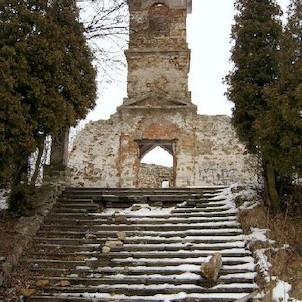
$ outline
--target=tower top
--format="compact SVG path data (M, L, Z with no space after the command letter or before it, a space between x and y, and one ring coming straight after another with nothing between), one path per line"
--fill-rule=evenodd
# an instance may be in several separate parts
M155 4L160 3L161 3L167 6L171 9L186 9L188 14L192 12L192 0L159 0L161 1L155 0L128 0L129 8L132 10L136 10L145 9Z
M190 52L186 38L186 21L187 15L191 10L192 0L128 0L130 17L129 44L129 48L125 52L128 65L128 84L127 88L128 96L121 107L122 110L135 109L141 109L143 110L152 108L162 109L189 110L196 113L196 106L191 103L191 94L188 88L188 77L190 61Z

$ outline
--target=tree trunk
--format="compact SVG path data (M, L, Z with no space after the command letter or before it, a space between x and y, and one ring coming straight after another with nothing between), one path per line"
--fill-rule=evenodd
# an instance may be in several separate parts
M38 149L38 156L35 165L35 169L30 181L30 188L33 190L35 188L37 180L39 173L41 161L44 149L44 145L40 145Z
M44 149L44 146L45 138L43 137L40 142L38 148L38 154L37 159L35 163L35 167L34 172L31 179L30 184L31 189L32 191L35 187L35 186L39 173L40 166L43 153Z
M28 157L26 157L26 160L23 158L17 162L11 185L12 188L17 186L21 183L27 183L28 164Z
M268 197L270 201L271 208L272 208L274 212L279 212L280 210L280 201L279 196L276 185L276 174L274 169L270 163L266 163L265 172L266 185L267 189Z

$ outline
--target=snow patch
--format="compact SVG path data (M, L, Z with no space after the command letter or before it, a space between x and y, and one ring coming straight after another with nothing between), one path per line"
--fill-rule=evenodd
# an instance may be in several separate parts
M148 204L133 204L133 206L126 209L118 209L120 210L109 208L107 209L102 212L102 216L104 214L108 215L112 215L117 211L123 214L131 216L131 215L147 217L159 215L170 215L173 209L174 211L175 207L164 208L158 207L153 207ZM141 209L133 211L134 206L139 206L140 208Z
M273 247L275 241L268 238L267 235L268 229L251 228L251 234L242 236L246 238L245 239L247 246L253 242L265 242L271 247L256 250L254 253L257 260L257 265L264 278L269 285L272 281L276 281L276 284L273 290L273 301L276 302L302 302L302 301L290 298L289 293L293 287L290 284L279 279L275 276L270 276L270 269L272 266L268 259L266 253L270 251L276 252L282 249L288 249L289 245L285 244L282 248L277 248ZM235 199L238 198L243 201L242 205L238 207L239 211L250 210L256 207L260 204L260 199L255 188L243 186L238 184L234 184L228 188L223 191L217 198L224 198L230 202L234 202L235 204ZM262 292L257 295L259 299L266 294Z
M283 302L289 301L289 291L291 291L292 287L290 284L281 280L278 280L276 285L274 289L273 290L273 297L274 301L279 301L277 302L285 301Z
M244 236L246 240L248 243L255 242L265 242L269 244L273 244L276 242L273 240L269 239L266 235L266 233L270 230L266 229L251 228L251 234L247 235Z

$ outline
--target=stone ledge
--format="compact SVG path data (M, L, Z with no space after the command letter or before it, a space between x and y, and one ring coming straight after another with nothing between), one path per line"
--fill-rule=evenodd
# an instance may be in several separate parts
M66 187L65 178L66 177L65 173L61 172L58 176L54 177L50 177L46 183L41 193L39 193L39 198L41 198L40 204L37 207L33 216L26 217L22 217L18 223L16 227L17 234L16 236L18 245L14 247L10 254L7 258L2 265L2 271L0 274L0 287L2 287L6 279L9 275L14 269L17 265L25 249L29 247L40 226L44 221L44 219L47 215L54 205L58 198Z

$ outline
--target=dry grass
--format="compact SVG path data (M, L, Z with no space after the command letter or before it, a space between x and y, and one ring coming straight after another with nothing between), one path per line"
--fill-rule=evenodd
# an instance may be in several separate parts
M301 223L302 215L290 215L288 212L284 214L271 214L265 206L262 205L252 210L240 212L240 221L246 233L250 233L251 228L269 229L267 236L276 242L272 246L267 243L256 243L252 245L252 249L266 248L270 250L265 254L268 256L269 262L273 265L269 273L272 276L276 276L292 285L292 291L290 292L290 296L302 300L302 221ZM261 288L265 288L268 293L274 286L274 281L269 285L260 277L257 282ZM271 294L268 294L263 301L268 302L272 302ZM290 246L285 249L281 249L286 245Z

